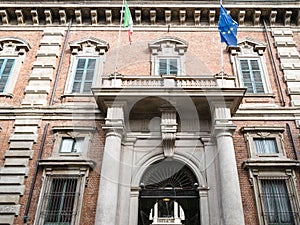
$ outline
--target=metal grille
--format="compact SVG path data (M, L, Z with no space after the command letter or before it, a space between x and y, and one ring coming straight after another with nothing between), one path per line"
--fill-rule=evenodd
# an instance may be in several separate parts
M79 183L79 176L54 176L49 179L50 183L50 187L45 193L46 207L44 211L42 212L45 217L45 225L69 225L73 224L74 218L77 212L75 205L78 200L79 195L79 191L77 187Z
M263 214L264 218L268 225L295 225L295 217L296 213L293 211L292 206L294 195L290 193L287 185L289 180L285 178L280 179L261 179L261 191L260 195L262 200L263 208Z

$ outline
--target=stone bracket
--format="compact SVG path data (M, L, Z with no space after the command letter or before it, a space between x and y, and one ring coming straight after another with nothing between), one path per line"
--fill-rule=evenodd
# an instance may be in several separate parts
M176 117L176 111L173 109L164 108L160 110L162 111L161 121L161 124L162 140L164 155L166 157L173 157L175 150L175 144L177 128Z

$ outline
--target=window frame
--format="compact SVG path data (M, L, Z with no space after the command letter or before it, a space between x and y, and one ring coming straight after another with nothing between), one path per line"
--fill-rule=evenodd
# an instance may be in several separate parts
M178 58L170 57L159 57L158 60L158 65L157 69L158 69L157 73L159 76L168 75L173 75L177 76L179 72L178 68L179 62ZM176 60L176 75L175 73L171 73L171 66L172 66L170 62L170 60ZM161 70L161 60L165 60L167 61L166 64L166 73L162 73L160 72Z
M6 83L4 90L0 92L0 96L7 96L12 97L14 91L15 85L18 79L20 71L26 56L26 52L28 52L31 48L29 44L24 40L20 38L12 37L9 37L5 38L1 38L0 41L0 58L9 59L13 59L15 60L9 77Z
M245 142L246 140L249 156L249 158L260 159L266 159L275 158L273 159L279 158L286 159L286 153L284 147L283 137L283 133L286 129L283 127L252 127L248 126L250 127L244 127L240 130L244 133ZM271 139L269 138L275 139L278 151L278 153L257 153L255 147L254 139L265 139L263 138L267 139Z
M5 63L5 65L3 64L1 65L0 70L0 80L2 79L3 73L7 65L7 63L9 59L13 59L14 60L12 65L8 76L4 86L3 89L3 90L2 92L0 88L0 93L5 93L8 85L10 82L10 80L14 71L14 68L17 60L16 57L0 57L0 60L3 59Z
M61 144L59 149L59 153L62 154L66 154L70 153L71 154L75 153L79 154L84 151L84 139L86 138L82 137L78 137L80 138L76 137L77 138L70 137L62 137ZM72 144L70 151L62 151L62 147L63 147L64 140L71 140L73 141ZM81 143L80 144L80 148L79 150L81 151L75 151L76 149L75 150L76 144L77 144L79 140L83 142Z
M93 134L96 129L95 127L80 127L66 126L64 127L56 126L52 128L54 132L54 144L52 153L52 157L56 158L67 157L77 157L88 158L88 155L90 146L90 142ZM82 147L82 151L80 152L61 152L60 149L62 144L63 138L79 139L83 139Z
M84 85L86 81L86 79L85 78L83 83L82 79L83 77L86 78L87 68L88 63L87 63L86 59L87 60L95 59L95 66L93 74L92 84L91 86L92 88L95 83L96 78L99 64L99 59L98 57L86 56L79 56L81 57L76 57L74 65L75 66L73 70L72 71L72 82L70 92L72 94L90 94L92 93L91 89L90 92L84 92ZM81 78L80 91L78 92L76 92L72 89L74 89L74 85L75 81L76 73L78 70L78 64L80 59L85 59L85 67L83 71L83 74Z
M251 58L247 58L241 57L239 58L238 58L241 83L244 86L242 87L247 87L247 94L265 94L266 86L263 77L263 73L261 67L262 69L261 63L259 59ZM255 79L250 61L252 60L257 62L259 69L260 77L262 85L263 91L264 92L257 91L257 82L255 82ZM245 78L244 73L242 69L241 62L242 60L247 61L249 71L250 75L250 80L253 92L248 92L248 88L250 88L245 85Z
M77 177L77 185L76 190L79 193L77 199L75 199L73 207L73 211L76 211L75 215L72 218L70 225L80 225L80 219L83 202L83 198L86 184L88 177L89 171L89 167L83 164L81 165L71 167L66 169L60 168L54 163L52 164L50 165L47 164L43 171L42 179L43 181L41 190L38 203L34 225L45 224L46 215L42 212L47 210L48 201L46 195L49 191L52 186L48 184L53 182L53 177Z
M286 186L289 198L289 200L293 214L294 220L294 224L300 224L299 211L299 199L296 186L296 182L295 171L291 169L285 169L279 168L281 169L271 170L270 168L258 169L250 169L250 181L253 187L254 191L254 195L257 209L257 213L259 222L259 225L269 225L266 218L263 200L261 196L262 190L261 180L286 180Z
M253 96L251 95L257 96L262 95L264 96L273 95L272 89L269 78L266 62L264 55L265 54L266 44L254 40L249 38L244 39L246 40L241 40L236 47L231 46L227 47L228 52L229 51L234 74L236 78L236 86L240 87L244 87L243 78L243 73L242 75L240 60L257 60L260 68L261 79L263 84L264 92L252 93L246 92L246 96Z
M187 50L188 44L187 42L178 38L174 37L165 37L153 41L148 44L149 49L151 53L151 75L154 76L182 76L186 75L186 64L185 55ZM159 65L159 63L161 59L177 59L177 74L160 74Z
M101 84L101 77L103 73L103 67L106 57L106 53L109 48L109 44L106 42L96 38L91 37L89 38L85 38L78 40L70 42L71 54L70 63L67 80L66 81L64 93L65 96L92 96L92 90L88 93L77 92L73 92L73 87L76 70L78 61L82 58L87 58L96 59L95 68L91 89L96 84Z

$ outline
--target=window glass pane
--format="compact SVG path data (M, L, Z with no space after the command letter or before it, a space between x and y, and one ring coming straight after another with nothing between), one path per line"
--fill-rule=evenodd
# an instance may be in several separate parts
M1 65L0 70L0 92L3 92L5 89L7 83L12 72L15 59L1 59L0 62Z
M177 65L177 59L171 59L169 60L170 64L169 62L170 67L169 71L170 69L170 74L174 74L177 75L178 74Z
M262 198L264 215L269 225L294 225L293 213L291 209L291 205L286 184L286 180L282 179L268 179L264 180L261 180L262 191L261 196Z
M279 153L277 145L276 140L275 138L255 138L253 139L256 152L256 153L261 154L274 154Z
M72 138L63 138L62 141L61 145L60 152L65 153L69 153L73 152L74 144L75 144L75 140Z
M76 70L73 83L72 93L89 93L91 92L91 88L94 77L96 65L96 59L86 58L79 58L78 61Z
M240 60L240 66L242 75L242 79L244 87L247 87L247 93L264 93L264 87L261 75L261 72L258 60L256 59L242 59L244 60Z
M72 218L76 212L74 212L74 205L76 194L77 182L78 178L74 177L55 177L52 181L50 192L46 193L45 200L48 202L45 214L45 224L48 225L70 225L72 222Z
M81 152L83 151L83 148L84 138L76 138L75 141L74 148L74 152L78 152L76 153Z
M167 74L167 59L159 59L159 75Z

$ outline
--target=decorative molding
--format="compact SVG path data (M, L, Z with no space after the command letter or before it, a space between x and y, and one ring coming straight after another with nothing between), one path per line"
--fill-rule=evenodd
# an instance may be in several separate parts
M161 129L163 145L164 156L167 157L173 157L175 149L174 151L174 149L176 137L177 127L176 116L176 112L174 109L166 108L162 108L161 111L162 112L161 117Z

